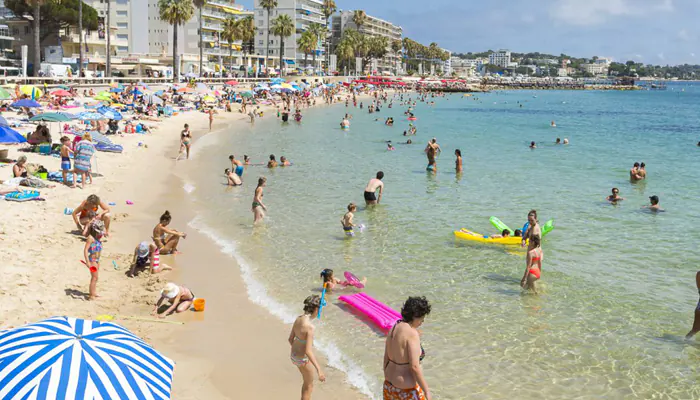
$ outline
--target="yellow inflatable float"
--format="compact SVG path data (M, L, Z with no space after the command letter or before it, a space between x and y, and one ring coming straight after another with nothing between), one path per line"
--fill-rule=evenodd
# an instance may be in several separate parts
M521 237L492 238L488 235L484 235L474 232L468 230L463 228L463 229L454 232L455 237L461 239L473 241L481 243L491 244L510 245L521 245L522 241Z

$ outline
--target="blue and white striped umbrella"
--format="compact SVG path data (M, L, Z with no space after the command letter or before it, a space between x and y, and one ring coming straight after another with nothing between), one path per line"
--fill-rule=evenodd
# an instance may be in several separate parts
M78 319L69 317L54 317L43 321L6 331L0 331L0 399L95 399L170 399L174 363L157 352L149 345L124 328L113 323Z
M85 121L99 120L103 120L108 119L106 116L100 113L95 112L91 112L85 111L86 112L82 112L77 115L77 119Z
M102 114L106 116L109 119L118 121L122 119L123 118L121 113L120 113L116 110L110 107L109 107L104 106L97 109L97 112Z

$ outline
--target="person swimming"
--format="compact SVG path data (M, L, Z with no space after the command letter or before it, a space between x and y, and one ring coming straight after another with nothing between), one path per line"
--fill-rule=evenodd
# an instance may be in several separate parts
M391 141L388 141L387 144L387 150L389 151L391 151L395 150L395 149L392 144Z
M326 268L320 274L324 285L328 291L332 291L334 288L335 290L338 285L343 286L338 289L343 289L349 287L355 287L352 283L348 281L341 281L334 277L334 272L332 269ZM360 283L363 285L365 285L367 281L367 277L363 277Z
M624 198L620 197L619 194L619 189L615 187L613 187L612 190L612 194L607 197L606 200L612 203L616 203L615 202L624 200Z
M534 149L537 148L536 143L533 141L532 140L529 146L530 149Z
M552 120L550 124L551 127L556 127L556 125L555 121Z
M561 140L560 138L556 138L555 144L557 145L561 144Z

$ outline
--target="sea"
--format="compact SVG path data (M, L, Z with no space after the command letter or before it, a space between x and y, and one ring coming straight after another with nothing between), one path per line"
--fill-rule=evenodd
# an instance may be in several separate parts
M305 110L302 122L281 123L273 113L235 131L227 129L205 136L195 144L186 185L198 213L190 225L213 239L240 269L251 299L288 324L301 313L304 298L321 292L320 271L330 267L340 279L345 270L368 279L366 293L399 311L407 296L426 296L433 308L421 329L426 356L421 365L435 398L442 399L672 399L700 399L700 341L683 339L691 327L698 296L694 276L700 265L700 204L698 200L700 156L700 83L669 83L667 90L613 91L501 91L468 96L453 94L416 103L416 136L402 136L410 128L399 97L374 114L345 103ZM326 356L329 366L344 371L348 382L371 399L382 398L384 335L370 321L341 302L338 292L329 295L318 326L315 348ZM544 262L539 294L526 293L518 285L525 269L524 251L516 247L487 245L456 239L453 232L463 227L484 234L499 233L488 221L494 215L515 230L523 225L530 210L536 208L541 223L553 218L555 229L543 239ZM226 187L223 173L231 153L241 160L247 154L253 163L245 169L242 187ZM362 198L365 185L380 170L384 172L385 191L380 205L367 209ZM263 197L269 211L263 223L254 227L251 205L257 178L268 178ZM351 201L359 205L354 222L366 225L364 231L348 239L339 222ZM426 172L425 144L434 136L442 149L436 174ZM636 184L628 179L633 162L646 162L647 179ZM293 166L273 169L264 167L270 154L288 157ZM643 207L657 194L664 212L653 213ZM454 149L462 150L464 173L455 173ZM624 200L613 206L605 200L615 186ZM338 125L346 112L352 115L350 131L342 131ZM568 139L569 145L554 145L557 138ZM394 117L394 127L383 124L387 117ZM387 141L392 141L395 151L387 151Z

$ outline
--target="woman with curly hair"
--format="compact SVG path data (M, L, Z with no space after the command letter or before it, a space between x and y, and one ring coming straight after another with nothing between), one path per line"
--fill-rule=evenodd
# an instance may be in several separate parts
M401 310L402 319L397 322L387 336L383 363L385 380L383 387L383 400L431 400L431 395L420 364L425 354L420 342L420 334L418 330L425 318L431 312L431 307L426 297L408 297Z
M312 349L313 345L314 325L310 322L317 316L321 302L319 295L313 295L306 298L304 302L304 314L296 318L289 336L288 340L291 346L291 351L290 360L299 370L303 378L303 382L301 396L301 400L310 400L313 388L313 373L315 369L321 382L325 381L325 376L315 357Z

